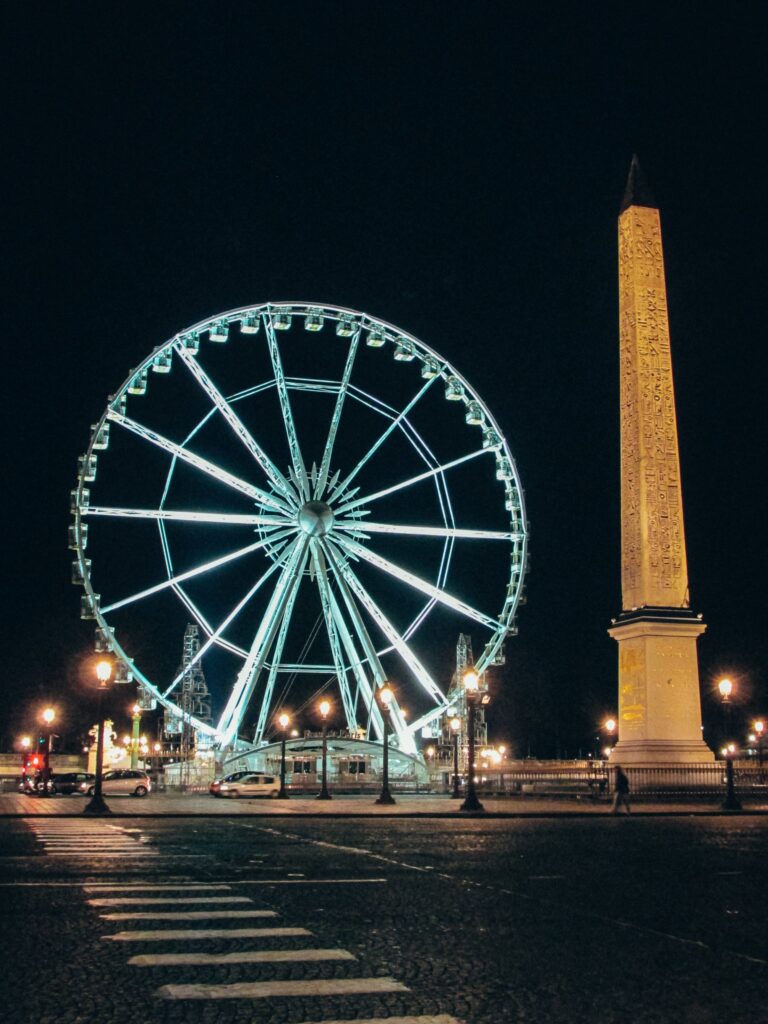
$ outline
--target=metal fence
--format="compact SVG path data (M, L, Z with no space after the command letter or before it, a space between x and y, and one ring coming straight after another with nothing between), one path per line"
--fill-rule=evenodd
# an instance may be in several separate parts
M613 796L616 769L598 762L587 766L569 766L501 769L497 772L483 771L477 778L478 791L489 796L563 796L588 797L596 800L609 798ZM637 801L716 799L723 795L726 782L725 763L718 762L704 765L663 765L638 767L624 766L623 770L628 777L632 799ZM768 767L736 763L734 767L734 785L737 795L742 799L768 800Z

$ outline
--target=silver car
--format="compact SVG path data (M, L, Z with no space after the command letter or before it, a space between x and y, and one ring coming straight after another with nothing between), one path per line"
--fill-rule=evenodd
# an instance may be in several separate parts
M131 795L139 797L143 797L150 793L152 786L150 778L144 771L130 769L132 770L113 770L105 773L102 780L102 791L105 796L120 795ZM88 781L86 793L91 796L95 793L95 782Z
M257 797L262 796L277 798L280 790L280 779L273 776L261 773L235 773L241 777L230 780L222 780L218 788L217 795L223 797Z

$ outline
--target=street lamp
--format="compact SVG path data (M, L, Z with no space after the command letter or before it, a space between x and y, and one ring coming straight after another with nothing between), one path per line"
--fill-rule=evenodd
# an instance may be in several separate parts
M450 722L450 726L453 738L453 787L451 799L460 799L459 762L459 734L461 727L461 720L457 717L453 717Z
M137 702L131 707L132 721L131 747L130 760L130 767L133 771L138 768L139 739L141 712L141 708Z
M99 682L97 689L98 699L97 711L98 725L98 732L96 762L96 775L94 787L94 793L89 803L84 809L84 814L99 815L112 814L102 795L104 743L104 734L105 730L103 708L103 701L112 673L112 663L103 659L96 665L96 675Z
M479 699L479 678L475 670L470 670L465 673L463 680L468 711L468 757L467 790L465 799L461 805L459 810L471 812L484 811L484 807L477 797L475 786L474 770L475 750L475 721L476 709Z
M721 806L724 810L741 810L741 804L736 796L734 787L733 758L735 751L735 745L731 743L724 748L724 753L726 765L726 794ZM725 717L728 732L730 733L731 719L731 697L734 688L731 680L725 678L719 681L718 686Z
M375 803L379 805L391 805L396 803L389 790L389 766L388 762L389 744L389 719L391 711L391 704L394 696L392 691L386 684L378 690L377 695L382 713L383 727L383 770L382 789L380 795Z
M765 728L765 723L762 719L758 719L753 723L753 727L756 737L758 760L759 767L762 768L763 762L763 739Z
M319 706L320 713L322 717L322 772L321 789L317 799L327 800L332 799L327 786L327 721L328 715L331 709L331 703L327 700L322 700Z
M43 721L47 727L48 732L45 745L43 762L41 795L45 796L49 796L49 786L51 774L50 765L50 756L53 738L52 726L56 716L55 709L48 707L42 712L42 716Z
M280 779L280 789L278 793L278 798L286 799L290 796L287 792L285 784L286 768L286 738L287 730L291 720L288 714L282 712L277 719L281 732L281 756Z

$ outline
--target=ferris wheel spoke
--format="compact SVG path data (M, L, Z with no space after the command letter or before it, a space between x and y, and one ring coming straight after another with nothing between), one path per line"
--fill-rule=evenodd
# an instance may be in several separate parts
M310 540L310 547L326 628L334 662L347 723L349 730L353 731L357 725L355 707L355 702L350 691L346 669L342 655L337 628L333 616L330 599L330 588L328 583L326 562L321 548L317 540Z
M433 585L411 573L403 567L396 564L370 550L350 538L339 538L338 542L348 551L429 597L433 598L444 605L493 630L506 628L500 622L451 595L446 591Z
M173 576L162 582L100 609L105 614L168 589L217 569L224 565L295 533L294 527L280 533L272 534L269 538L261 540L204 563L182 573Z
M213 512L204 512L189 510L147 509L124 507L94 506L89 505L81 509L81 515L88 516L126 518L218 524L257 526L274 528L285 527L286 519L281 516L267 516Z
M209 376L191 352L181 342L177 342L175 350L236 435L251 454L280 494L290 502L295 504L295 494L288 482L272 461L258 444Z
M192 452L173 441L112 409L107 414L108 419L220 482L246 495L259 505L272 508L289 514L290 510L285 500L269 493L235 476L209 460Z
M291 550L257 630L246 660L240 671L235 685L219 722L217 730L225 744L236 738L238 730L279 625L293 588L299 586L301 579L298 569L304 560L309 538L305 536L299 538Z
M332 568L340 591L344 599L349 614L370 664L374 670L376 685L383 685L387 677L356 602L353 594L330 544L323 544L323 549ZM408 731L395 698L391 705L392 721L400 749L408 753L415 753L416 749L412 734Z
M272 663L270 667L254 736L254 741L257 745L262 742L269 720L269 714L277 676L279 670L296 599L299 591L299 584L305 568L308 555L306 553L297 574L295 584L292 588L283 611L279 629L272 653Z
M395 417L354 468L343 481L336 486L329 499L331 501L345 490L360 471L392 433L402 422L432 385L438 377L436 376L427 380L417 393L399 414Z
M365 495L343 504L334 510L337 517L350 510L361 505L366 505L375 500L416 484L422 481L443 473L452 468L486 454L489 449L478 449L447 463L434 467L429 470L374 493Z
M276 337L270 317L265 317L265 325L269 352L290 451L293 469L302 501L308 501L310 496L309 483L306 470L300 448L285 378Z
M278 556L275 560L253 585L214 631L210 632L208 637L183 671L179 673L162 695L166 697L177 687L192 666L197 663L214 644L218 644L221 640L224 632L232 623L251 600L261 587L280 566L282 558ZM287 540L278 546L277 555L281 556L286 546L291 542Z
M388 641L392 645L428 695L438 704L445 704L445 696L415 654L409 647L402 636L390 621L377 603L364 588L349 564L341 564L340 570L358 600L377 624ZM413 730L402 718L401 728ZM398 707L397 712L402 717Z
M466 529L447 527L434 527L417 525L389 524L357 520L336 520L333 528L355 533L377 533L445 538L514 541L523 539L523 535L518 533L473 529Z
M314 499L318 500L323 494L327 480L336 436L350 382L353 367L361 333L361 327L359 326L351 340L344 371L340 384L329 431L314 492Z

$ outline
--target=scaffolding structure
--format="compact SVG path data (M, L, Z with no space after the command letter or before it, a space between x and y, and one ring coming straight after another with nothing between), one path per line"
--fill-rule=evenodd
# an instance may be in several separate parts
M180 760L187 762L208 738L205 734L197 733L191 723L191 717L206 724L212 724L211 698L199 656L200 642L198 626L194 624L187 624L183 639L182 660L176 674L181 676L177 705L182 715L165 710L163 716L163 739L165 744L174 746L178 745Z

